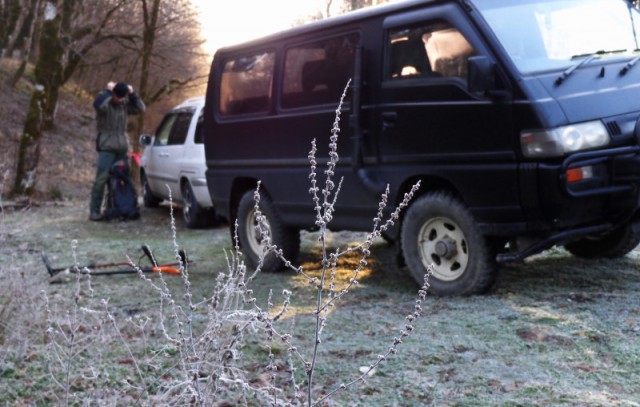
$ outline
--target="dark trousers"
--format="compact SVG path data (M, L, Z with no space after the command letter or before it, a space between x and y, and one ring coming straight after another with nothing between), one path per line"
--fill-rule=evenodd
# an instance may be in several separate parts
M109 178L110 171L114 163L119 160L123 160L128 164L128 158L127 153L120 153L105 151L99 151L98 154L97 167L95 180L92 188L90 202L90 209L91 213L100 213L102 205L104 193L104 189L107 181Z

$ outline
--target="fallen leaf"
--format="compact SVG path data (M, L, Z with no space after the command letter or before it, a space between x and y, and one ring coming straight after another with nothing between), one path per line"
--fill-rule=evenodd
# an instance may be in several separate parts
M516 383L506 384L500 388L500 391L504 393L507 393L512 392L520 388L521 386L521 384L517 382Z
M526 328L522 328L517 330L517 335L522 339L527 341L536 342L543 342L548 334L540 329Z
M583 363L575 366L577 369L586 372L591 372L596 370L596 368L592 366Z

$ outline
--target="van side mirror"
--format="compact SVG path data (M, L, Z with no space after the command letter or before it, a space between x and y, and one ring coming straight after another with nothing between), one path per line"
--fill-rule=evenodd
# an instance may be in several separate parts
M151 144L152 140L152 136L148 134L144 134L140 136L139 140L139 144L145 146L147 146Z
M478 93L485 94L490 91L495 89L495 63L489 58L485 56L473 56L468 58L468 90L473 93Z

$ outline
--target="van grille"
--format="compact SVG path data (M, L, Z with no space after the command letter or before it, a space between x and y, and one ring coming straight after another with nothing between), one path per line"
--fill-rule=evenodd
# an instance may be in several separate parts
M622 133L619 125L618 125L617 121L609 121L604 123L610 136L620 136Z

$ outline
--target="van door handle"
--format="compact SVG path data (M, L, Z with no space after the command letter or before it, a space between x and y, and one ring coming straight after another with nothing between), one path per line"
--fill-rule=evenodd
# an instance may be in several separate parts
M398 117L397 112L383 112L382 115L382 123L383 131L390 128L394 127Z
M169 157L169 153L160 153L159 156L162 157Z
M397 120L397 112L383 112L382 115L382 119L384 122L391 123L395 123Z

